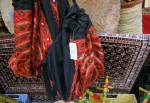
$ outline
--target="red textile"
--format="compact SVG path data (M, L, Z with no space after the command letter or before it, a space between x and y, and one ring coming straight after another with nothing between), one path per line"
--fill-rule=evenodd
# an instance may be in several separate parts
M143 33L146 34L150 34L150 14L143 14Z
M81 96L92 84L93 83L98 79L96 78L103 77L104 75L104 54L102 46L100 42L101 42L98 36L98 34L96 34L96 31L94 27L92 26L91 26L88 31L86 38L78 40L74 40L70 41L73 42L77 44L78 54L78 60L75 60L75 72L73 81L71 89L70 97L69 100L74 100L72 99L77 98Z
M53 41L45 18L40 6L40 3L36 2L35 2L34 6L34 10L15 10L14 15L15 36L16 44L15 50L8 63L14 74L18 76L31 77L37 77L39 74L41 70L41 65L43 60L46 56L48 49L52 43ZM56 2L51 2L50 4L52 5L53 11L57 21L58 24L59 22L59 16Z

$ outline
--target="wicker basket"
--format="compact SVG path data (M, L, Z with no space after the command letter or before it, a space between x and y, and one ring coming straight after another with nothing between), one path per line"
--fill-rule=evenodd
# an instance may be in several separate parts
M141 34L142 32L142 1L140 0L134 0L134 1L122 3L121 6L120 17L118 29L118 33L126 33Z

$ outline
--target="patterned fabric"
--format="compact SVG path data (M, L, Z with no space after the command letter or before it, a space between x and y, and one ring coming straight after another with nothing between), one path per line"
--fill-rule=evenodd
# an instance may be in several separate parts
M105 76L104 75L104 56L102 46L100 43L100 40L97 35L96 32L95 28L92 25L88 30L86 38L79 40L72 40L70 41L77 44L77 48L78 52L77 54L78 56L78 60L75 61L75 73L72 85L70 98L76 98L80 96L85 92L88 87L92 85L97 79L97 78Z
M39 74L41 70L41 64L47 53L48 49L52 43L52 40L50 32L48 28L48 26L43 13L41 9L40 4L39 2L34 2L34 9L32 8L32 4L31 0L27 1L29 2L24 4L30 4L28 8L26 5L24 9L23 6L18 5L24 3L23 1L16 1L14 0L14 7L16 7L14 17L15 30L16 48L14 52L9 61L9 65L15 74L15 75L29 77L37 77ZM53 8L54 14L55 16L56 14L57 22L59 22L59 20L58 11L56 3L51 3Z
M150 36L146 35L137 35L133 36L133 34L116 34L102 35L100 36L102 43L105 53L105 73L109 75L110 79L110 85L114 87L115 88L109 92L116 93L129 93L138 77L141 72L142 68L144 62L147 57L150 50ZM42 76L37 78L16 77L18 76L14 75L8 66L7 62L13 52L14 47L15 45L15 41L13 37L5 37L5 39L0 38L0 83L6 94L7 93L25 93L29 94L32 100L33 101L46 102L53 102L49 99L49 95L46 94L46 90L44 81ZM99 80L95 82L98 86L99 85L103 82L103 78L99 78ZM60 98L56 97L55 96L54 101L59 99ZM48 84L49 82L45 83Z
M104 68L104 55L99 37L94 28L89 17L85 12L85 11L78 6L75 0L73 0L74 4L70 8L64 16L63 22L62 25L62 31L58 31L55 21L51 20L49 20L52 25L49 30L54 30L52 34L54 38L54 42L50 48L49 48L47 56L44 63L43 67L47 73L48 78L50 82L52 88L56 89L56 90L63 100L68 101L70 101L80 97L86 90L90 86L95 82L98 77L103 76ZM69 45L70 41L72 44L72 42L76 44L77 48L77 56L78 54L77 60L72 59L71 57ZM48 12L44 13L48 15L51 10L51 8L47 8L44 10ZM48 7L46 0L44 1L43 2L44 6L42 7ZM48 20L50 17L46 19ZM99 74L102 73L102 75Z
M104 56L100 40L96 31L90 21L89 16L83 11L85 10L78 8L77 4L73 6L68 10L63 7L62 13L57 10L61 9L59 4L57 6L57 2L53 2L48 0L40 1L42 2L31 0L27 1L25 0L17 1L19 0L14 0L13 4L15 8L14 20L15 28L15 42L16 40L15 50L8 63L15 75L21 77L33 78L35 77L37 78L41 72L41 65L43 61L46 61L45 65L43 66L45 71L44 72L49 77L45 78L52 89L56 93L50 92L54 96L60 95L61 98L65 100L73 100L77 98L83 94L90 85L95 82L97 78L104 75L104 67L103 60ZM70 59L69 50L69 39L77 44L78 52L79 57L77 61ZM60 13L63 16L60 19Z

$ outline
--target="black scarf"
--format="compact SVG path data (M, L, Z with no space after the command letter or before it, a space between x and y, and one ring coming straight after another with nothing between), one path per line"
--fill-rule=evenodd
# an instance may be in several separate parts
M41 1L45 15L51 34L53 38L53 43L51 47L50 47L46 58L43 64L44 74L45 80L48 84L47 85L49 89L48 91L52 98L54 97L51 95L56 95L56 91L58 91L61 96L64 100L68 100L69 97L74 75L74 61L70 59L70 57L69 42L70 38L75 39L81 39L85 37L89 24L90 26L90 21L88 15L85 14L84 10L79 8L75 1L76 0L73 0L73 7L72 5L70 9L66 0L57 0L59 7L60 16L62 23L61 28L59 29L56 23L56 21L53 14L52 13L52 8L49 4L49 0L41 0ZM51 81L55 84L54 85L50 85L50 81Z

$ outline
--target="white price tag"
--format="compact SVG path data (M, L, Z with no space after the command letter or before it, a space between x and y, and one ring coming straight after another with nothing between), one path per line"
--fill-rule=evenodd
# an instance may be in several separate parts
M69 43L70 53L70 59L77 60L77 47L76 43Z

